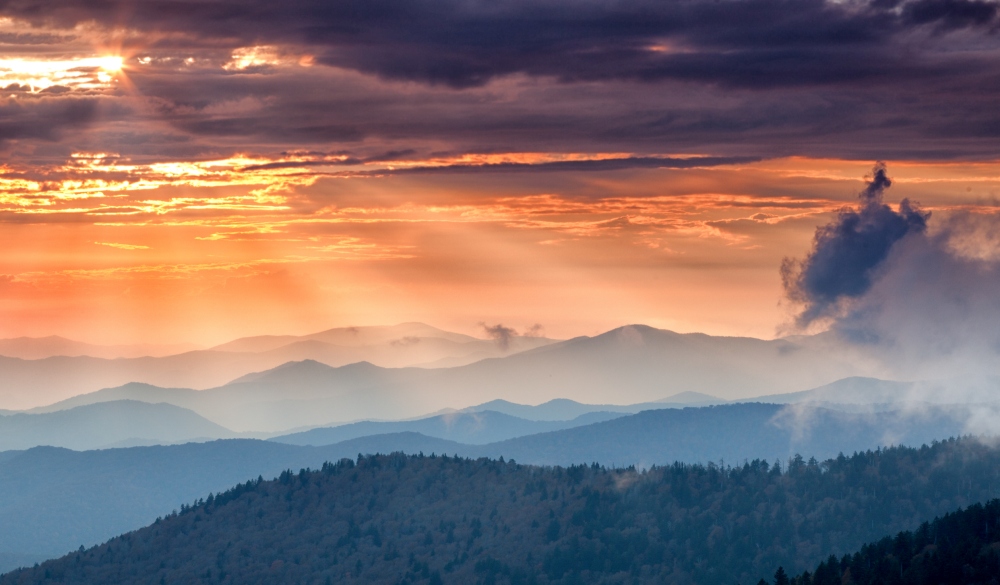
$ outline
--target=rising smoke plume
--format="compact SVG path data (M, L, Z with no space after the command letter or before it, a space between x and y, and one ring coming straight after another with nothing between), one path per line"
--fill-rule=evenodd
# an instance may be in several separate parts
M511 340L518 335L516 330L498 323L495 325L488 325L484 322L481 322L480 325L488 336L496 343L501 350L506 351L510 346Z

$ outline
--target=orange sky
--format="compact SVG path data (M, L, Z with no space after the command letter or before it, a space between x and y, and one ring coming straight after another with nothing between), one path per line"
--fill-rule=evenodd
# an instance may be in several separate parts
M816 226L829 220L834 210L852 202L871 163L830 160L781 159L749 164L681 170L645 169L585 172L463 172L359 176L360 168L339 178L324 177L315 167L243 172L246 161L162 162L154 169L118 159L77 155L60 183L20 185L9 166L0 178L7 187L0 202L8 219L0 233L0 337L57 334L95 342L219 342L236 336L266 333L303 333L339 325L391 323L416 320L475 334L479 322L499 322L522 330L538 322L554 338L596 333L625 323L642 323L683 331L773 337L788 316L782 304L778 267L783 257L804 255ZM895 183L889 199L908 197L941 214L959 205L987 209L996 201L1000 164L919 164L888 161ZM513 153L509 157L531 158L531 153Z

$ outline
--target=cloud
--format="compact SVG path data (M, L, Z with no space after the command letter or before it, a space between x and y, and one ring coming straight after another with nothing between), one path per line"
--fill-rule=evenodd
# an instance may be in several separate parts
M801 308L794 321L801 329L820 321L829 326L830 333L882 364L886 376L898 379L942 381L926 395L944 392L954 400L994 400L1000 373L1000 241L1000 212L983 208L975 212L944 209L932 217L904 198L895 211L883 202L883 194L892 185L884 165L877 164L857 207L842 210L835 222L817 229L812 249L803 260L784 260L782 271L786 295Z
M46 141L57 141L67 130L85 128L93 124L98 118L98 100L91 98L58 99L49 97L33 100L28 103L12 100L0 101L0 143L22 139L32 139Z
M518 335L515 329L507 327L501 324L489 325L481 321L480 325L488 336L494 341L501 350L506 351L509 347L512 339Z
M955 213L938 219L929 231L903 240L883 262L870 288L834 323L834 330L844 338L872 349L899 370L908 370L910 377L975 376L1000 373L1000 273L1000 252L995 235L1000 229L1000 214Z
M526 330L523 335L525 337L544 337L544 326L539 323L535 323Z
M94 244L104 246L120 249L127 250L142 250L149 249L149 246L143 245L129 244L109 242L94 242Z
M782 0L656 2L652 0L625 3L608 1L520 0L500 4L454 0L347 0L334 3L312 0L286 2L206 0L179 12L170 1L68 0L54 5L43 0L8 0L0 3L0 13L41 24L66 28L95 21L140 32L183 33L195 44L216 48L232 42L225 59L288 45L301 47L318 63L351 69L382 77L463 88L484 85L496 77L518 73L567 80L631 79L643 81L683 79L745 87L792 86L905 74L923 69L923 64L907 61L893 41L924 27L955 29L978 28L988 31L997 21L993 3L964 0L919 0L892 4L881 1L844 3L809 0L791 5Z
M859 196L860 202L858 209L846 208L841 210L836 221L817 229L812 250L804 260L798 261L786 258L781 267L782 281L788 298L805 306L796 319L798 327L807 327L819 318L839 316L844 301L860 297L869 291L877 270L887 258L895 244L910 234L923 234L930 214L923 212L907 199L902 199L896 212L883 202L883 194L892 184L884 164L878 162L873 169L872 178Z

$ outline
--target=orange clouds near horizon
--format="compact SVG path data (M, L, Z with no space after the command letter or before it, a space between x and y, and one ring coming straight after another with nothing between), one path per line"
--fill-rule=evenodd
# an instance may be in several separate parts
M831 160L779 159L702 168L571 171L496 170L481 159L467 159L471 167L448 172L355 174L328 176L326 170L283 164L268 168L260 158L134 165L108 154L74 158L48 170L45 180L28 179L33 170L4 171L0 209L4 255L0 263L0 337L62 335L93 342L216 343L243 335L309 332L341 325L390 323L417 320L473 334L482 320L520 327L542 322L551 337L593 334L629 322L684 331L772 338L789 315L782 305L778 267L783 257L801 255L810 245L814 229L855 198L870 163ZM1000 178L1000 164L888 163L897 185L890 197L915 199L936 213L961 208L990 209ZM539 165L539 157L512 155L505 158Z

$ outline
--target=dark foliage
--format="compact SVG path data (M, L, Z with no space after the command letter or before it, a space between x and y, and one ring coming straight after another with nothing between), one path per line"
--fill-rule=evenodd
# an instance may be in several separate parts
M780 565L793 574L814 565L828 554L850 551L882 535L917 527L921 521L985 498L1000 484L1000 451L973 440L950 440L930 446L869 451L820 463L796 457L781 466L758 460L734 466L677 464L648 470L606 469L596 465L547 468L516 464L512 461L433 456L371 456L324 465L320 471L285 472L275 481L254 480L198 501L145 528L95 547L1 577L1 585L37 583L562 583L754 583Z
M818 565L814 573L805 572L793 580L794 585L986 585L1000 583L1000 500L992 500L985 504L976 504L921 525L918 529L899 533L863 547L853 555L848 554L839 559L835 555Z

